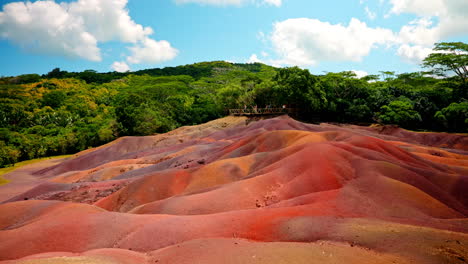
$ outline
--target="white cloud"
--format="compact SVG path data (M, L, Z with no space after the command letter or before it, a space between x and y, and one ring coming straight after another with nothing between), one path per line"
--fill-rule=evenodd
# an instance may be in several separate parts
M424 58L426 58L432 51L432 49L423 46L415 45L412 46L407 44L403 44L398 48L397 53L400 57L402 57L405 61L417 64L420 64Z
M127 61L132 64L147 63L157 63L165 61L170 60L177 56L178 50L172 47L169 42L165 41L156 41L152 39L146 38L142 42L138 43L134 46L129 48L131 55L127 57Z
M437 17L439 21L437 25L432 25L432 23L419 23L418 26L420 31L424 30L433 31L437 38L438 39L455 36L468 33L468 21L467 17L468 11L468 1L464 0L391 0L392 8L390 12L394 14L407 13L415 14L420 17L419 21L431 21L430 17ZM414 20L409 25L414 24Z
M126 72L130 71L130 66L129 68L128 64L123 61L120 62L116 61L111 65L111 69L112 69L117 72Z
M312 66L324 61L359 61L369 54L371 50L381 45L388 47L397 46L396 53L406 62L418 64L431 52L434 44L447 38L468 34L468 0L388 0L389 4L392 6L389 14L394 15L409 13L417 15L416 19L412 20L395 32L389 29L379 28L372 28L354 17L348 25L338 24L333 24L315 19L306 18L290 19L278 22L274 25L273 32L266 39L270 40L277 57L267 61L282 65ZM365 10L370 19L374 19L376 15L366 5ZM366 0L361 0L360 4L365 4Z
M282 5L282 0L173 0L178 4L196 3L199 4L204 5L225 6L233 5L234 6L241 6L247 4L263 4L272 5L278 7Z
M267 45L271 44L276 57L267 60L268 63L278 65L294 65L303 67L312 66L324 61L360 61L374 49L380 46L391 47L396 47L396 54L407 62L419 64L432 50L434 43L450 37L468 34L468 0L379 0L380 4L388 3L392 6L389 15L398 15L404 13L416 14L417 18L407 23L395 32L389 29L370 27L356 18L351 19L348 25L330 23L316 19L308 18L289 19L275 23L273 27L273 31L269 36L260 31L256 37ZM376 18L377 14L365 6L364 11L371 20ZM368 0L360 0L359 3L365 5Z
M421 18L409 22L409 23L401 28L399 34L399 41L403 43L410 43L418 45L422 45L431 46L441 37L437 29L431 26L433 21L429 18Z
M464 0L391 0L392 8L390 12L392 14L410 13L419 16L419 18L410 22L406 25L402 27L399 33L399 40L402 44L396 53L407 61L419 63L421 59L428 55L434 43L450 37L454 37L468 33L468 21L467 17L468 11L468 1ZM438 24L433 24L434 18L437 18Z
M350 70L355 73L357 78L361 78L366 76L369 75L368 72L360 70Z
M151 53L147 50L153 48L152 52L158 55L152 54L147 62L159 62L174 58L173 49L167 41L155 41L149 37L154 31L149 27L144 27L134 22L130 16L126 7L128 0L76 0L78 1L57 3L53 1L19 2L15 2L4 5L3 10L0 14L0 37L5 38L20 46L25 50L31 52L87 59L93 61L100 61L102 57L98 44L110 41L119 41L125 43L129 43L134 46L129 48L132 52L129 62L143 61L134 58L140 49L145 49L145 53ZM168 52L168 54L158 54L161 52Z
M83 22L80 18L69 13L64 6L51 1L38 1L33 3L29 2L14 2L4 6L3 12L0 12L0 36L9 40L27 50L37 53L41 53L72 57L79 57L94 61L101 61L101 56L100 51L97 45L97 38L87 31Z
M68 7L70 14L82 19L86 29L101 42L116 40L128 43L135 43L142 40L147 36L152 34L153 30L149 27L144 27L141 25L135 23L131 18L126 7L128 0L79 0L75 2L71 2Z
M396 14L407 13L411 13L423 16L430 16L437 15L440 11L444 9L444 0L390 0L390 4L392 5L392 10L391 8L390 13Z
M371 11L367 5L365 8L365 10L366 14L370 20L374 20L377 16L376 13Z
M263 51L262 50L261 55L264 57L268 57L269 55L267 52Z
M445 8L439 17L439 23L438 27L439 33L442 38L456 36L468 33L468 1L464 0L444 0Z
M315 19L301 18L296 19L290 19L274 24L274 28L271 38L274 50L280 57L279 61L281 64L303 66L309 66L314 65L321 61L360 61L364 57L368 55L372 49L379 45L387 44L395 42L395 36L391 30L379 28L371 28L357 19L352 18L348 26L344 26L340 24L332 24Z
M278 7L282 5L282 0L264 0L263 2L267 4L273 5Z
M258 58L256 54L252 54L247 61L247 63L264 63L263 61Z

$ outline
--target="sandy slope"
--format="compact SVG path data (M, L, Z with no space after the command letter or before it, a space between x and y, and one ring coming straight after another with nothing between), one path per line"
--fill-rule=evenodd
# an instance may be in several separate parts
M459 134L417 133L395 128L385 128L305 124L286 117L248 123L245 118L228 117L197 126L180 128L169 133L148 137L126 137L47 167L40 164L8 175L14 182L0 187L0 252L0 263L467 263L468 256L468 136Z

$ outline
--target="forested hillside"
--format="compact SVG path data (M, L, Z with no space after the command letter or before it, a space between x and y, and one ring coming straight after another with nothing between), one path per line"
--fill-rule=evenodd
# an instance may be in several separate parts
M233 64L225 62L208 62L161 69L151 69L128 73L98 73L91 70L75 73L55 69L43 76L33 74L0 78L0 167L23 160L52 155L73 153L108 142L120 136L149 134L166 132L180 126L198 124L223 116L229 108L277 106L287 105L300 110L298 118L306 121L310 120L327 122L396 124L409 129L460 132L467 132L468 122L468 103L463 82L457 76L448 78L435 78L421 72L397 74L390 72L358 78L353 72L329 73L322 75L313 75L308 71L296 67L279 69L259 63L249 64Z

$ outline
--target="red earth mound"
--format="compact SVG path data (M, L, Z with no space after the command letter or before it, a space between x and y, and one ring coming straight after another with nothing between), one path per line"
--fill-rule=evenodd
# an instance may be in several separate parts
M127 137L52 164L38 164L17 170L5 176L12 182L0 187L0 263L326 263L466 263L468 259L468 137L464 135L437 133L417 133L395 128L391 130L371 127L304 124L286 116L249 123L243 118L229 117L198 126L181 128L170 133L147 137Z

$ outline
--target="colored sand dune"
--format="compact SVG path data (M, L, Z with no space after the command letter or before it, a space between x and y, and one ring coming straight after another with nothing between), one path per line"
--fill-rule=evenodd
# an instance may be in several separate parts
M0 187L0 263L292 263L468 263L468 136L460 134L416 133L396 128L323 125L305 124L286 117L250 122L242 117L228 117L197 126L180 128L166 134L144 137L125 137L101 147L83 152L69 158L33 164L3 176L12 182Z

